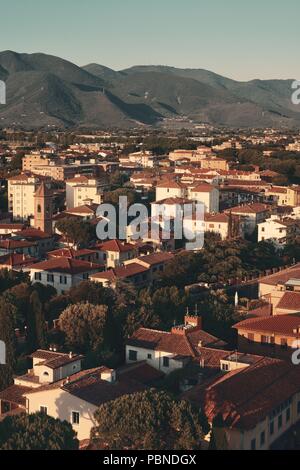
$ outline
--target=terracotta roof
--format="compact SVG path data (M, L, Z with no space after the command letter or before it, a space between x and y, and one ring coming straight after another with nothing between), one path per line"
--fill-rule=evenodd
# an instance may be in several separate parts
M117 369L117 377L123 380L132 380L136 381L145 385L150 385L156 381L164 377L166 375L162 372L153 367L145 361L140 361L142 362L137 362L132 364L128 364L122 367Z
M0 229L13 230L21 230L26 226L23 224L16 224L2 223L4 224L0 224Z
M0 400L5 401L24 407L26 406L26 400L23 394L30 391L32 387L27 387L19 385L14 384L0 392Z
M47 253L48 258L59 257L77 258L81 256L90 255L97 253L97 250L83 249L76 250L72 248L60 248L62 249L54 250L52 251Z
M135 250L135 246L129 243L124 243L117 239L113 239L115 240L109 240L102 243L101 243L100 247L101 251L121 252L126 252L133 251Z
M41 271L58 272L72 274L77 274L86 272L99 270L100 265L86 261L64 257L56 257L58 258L53 258L49 260L34 264L30 268L36 270Z
M199 344L202 343L200 347L217 344L219 342L218 338L211 335L200 329L190 331L185 334L161 331L143 328L139 328L125 343L129 346L139 347L151 350L166 352L184 356L195 357L199 356Z
M300 328L300 315L288 314L290 315L280 315L268 317L254 318L247 319L240 322L234 325L233 328L239 330L246 330L259 332L263 332L273 334L279 334L297 337L300 334L294 333L294 329Z
M267 205L259 203L252 203L254 204L249 204L241 206L237 206L230 209L229 209L232 213L245 214L253 214L257 213L266 212L270 209L269 208Z
M232 373L226 374L223 378L219 379L206 389L204 401L204 410L210 422L216 416L220 413L222 413L225 424L231 428L250 429L254 428L257 424L265 419L274 409L300 391L300 378L298 368L288 362L269 358L262 358L261 360L246 368Z
M141 256L136 260L149 264L150 267L151 266L163 263L170 261L174 258L174 254L166 252L156 252L158 253L153 253L148 255L142 256Z
M295 310L300 312L300 292L295 292L287 291L289 292L285 292L283 296L275 308L279 309L291 310L295 311Z
M195 193L211 192L215 189L217 189L213 186L208 184L203 184L205 183L201 184L200 184L195 187L194 187L190 190Z
M0 265L10 266L11 268L15 267L31 265L37 261L39 261L36 259L31 257L27 257L22 254L21 254L11 253L13 254L3 255L5 256L0 256Z
M0 243L0 248L8 250L12 250L16 249L23 248L31 247L36 245L36 242L31 242L24 240L10 239L8 240L1 240Z
M300 263L297 263L297 264L293 266L283 270L277 273L264 277L259 280L260 284L275 285L282 283L283 284L287 282L291 279L300 279Z
M100 204L96 204L86 205L88 204L80 206L79 206L75 208L69 209L65 211L65 214L95 214L99 205Z
M52 238L52 235L49 234L41 230L33 228L29 228L25 229L20 231L21 232L16 232L16 236L21 237L26 239L27 238L30 240L34 240L47 239Z
M174 181L167 181L160 183L155 187L160 188L168 188L177 189L181 189L185 187L182 183Z
M209 214L207 212L204 216L204 220L207 222L226 223L230 222L229 221L229 216L224 213L213 214Z
M90 280L97 279L104 279L112 281L118 278L125 278L144 273L148 271L148 269L141 265L137 263L130 263L125 266L114 268L107 271L103 272L96 273L90 276Z
M112 383L101 379L101 370L85 375L79 379L63 386L63 390L67 391L72 395L96 406L100 406L103 403L117 399L121 396L130 394L145 390L147 387L136 381L125 378L125 380L120 379Z
M154 205L158 205L162 204L167 205L172 205L179 204L177 205L188 204L192 204L193 202L193 201L188 199L176 197L171 197L158 201L153 202L150 204Z

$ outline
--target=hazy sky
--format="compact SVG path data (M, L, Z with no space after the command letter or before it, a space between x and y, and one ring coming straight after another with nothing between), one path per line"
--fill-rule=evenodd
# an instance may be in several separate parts
M0 0L0 50L10 49L19 52L45 52L68 59L79 65L95 62L117 69L121 69L138 64L159 64L190 68L204 68L240 80L246 80L254 78L293 78L300 79L300 63L299 59L300 43L300 0L119 0Z

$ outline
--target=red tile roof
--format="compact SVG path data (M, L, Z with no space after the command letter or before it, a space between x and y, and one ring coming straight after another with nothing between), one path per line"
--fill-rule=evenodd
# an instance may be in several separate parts
M300 315L294 314L296 315L291 314L287 315L280 315L268 317L254 318L247 319L240 322L234 325L233 328L239 330L246 330L259 332L263 332L273 334L279 334L297 337L300 334L294 333L294 329L300 328Z
M215 187L209 184L203 184L205 183L201 184L200 184L195 187L194 187L190 190L195 193L198 193L211 192L215 189L216 189Z
M32 390L32 388L30 387L23 386L14 384L0 392L0 400L15 404L16 405L21 406L25 408L26 404L26 399L23 395L23 394Z
M161 331L143 328L139 328L127 341L126 344L130 346L140 347L146 349L171 353L184 356L199 357L199 347L216 345L219 344L220 346L226 344L221 342L215 337L202 330L198 329L188 331L187 329L185 334L179 333Z
M226 426L245 430L254 428L258 423L262 421L277 407L300 391L300 377L298 367L284 361L265 357L250 366L243 369L231 372L216 380L205 389L204 393L201 389L201 386L197 386L190 391L184 394L184 398L192 401L202 406L210 422L221 412Z
M58 272L70 274L77 274L92 271L96 271L100 269L100 265L86 261L69 258L63 257L56 257L58 258L53 258L49 260L34 264L29 268L40 271Z
M9 239L7 240L1 240L0 243L0 248L8 250L12 250L16 249L25 248L31 247L36 245L36 242L30 242L25 240Z
M298 292L285 292L283 296L279 302L276 307L278 309L290 310L295 311L299 311L300 313L300 293Z
M3 255L5 256L0 256L0 265L5 266L10 266L11 268L31 265L39 260L36 259L31 257L26 257L22 254L18 254L12 253L14 254Z
M244 214L254 214L259 213L266 212L269 210L269 206L259 203L253 203L255 204L250 204L239 206L234 207L228 210L229 211L233 213Z
M49 234L41 230L33 228L28 228L16 233L16 236L21 237L26 239L27 238L30 240L35 240L37 241L43 239L47 239L52 238L52 235Z
M120 278L128 278L148 271L148 269L141 265L137 263L131 263L125 266L115 268L104 272L100 272L92 275L90 277L91 280L100 279L112 281L117 279Z
M137 262L140 261L146 263L150 266L153 266L159 264L168 262L174 259L174 254L166 252L156 252L158 253L154 253L137 258Z
M101 243L100 247L101 251L122 252L126 252L133 251L135 250L135 246L129 243L124 243L117 239L113 239L115 240L109 240L102 243Z
M297 263L297 264L293 266L283 270L277 273L264 277L259 280L260 284L274 285L275 286L280 283L283 284L287 282L291 279L300 279L300 263Z

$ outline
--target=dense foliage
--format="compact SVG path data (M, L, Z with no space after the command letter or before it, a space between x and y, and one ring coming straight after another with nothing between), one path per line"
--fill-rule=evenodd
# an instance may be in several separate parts
M188 402L174 400L171 395L163 391L159 392L153 389L123 396L113 401L101 405L95 414L97 424L92 430L92 439L107 443L109 449L156 449L176 449L189 450L201 448L201 440L208 431L208 425L206 419L199 414L198 410L194 410Z
M71 424L65 421L63 422L41 413L31 414L24 414L6 417L0 424L0 450L77 450L79 443L76 437L76 433L72 428Z

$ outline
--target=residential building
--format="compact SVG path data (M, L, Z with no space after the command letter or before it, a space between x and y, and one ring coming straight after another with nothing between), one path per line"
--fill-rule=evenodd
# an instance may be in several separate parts
M238 323L233 328L237 331L238 339L238 350L241 352L285 359L291 362L292 355L295 350L295 343L300 340L300 314L281 315L256 318L249 318ZM300 307L300 298L297 303Z
M87 203L92 204L92 203L100 205L102 201L103 189L103 184L102 180L92 177L76 175L75 177L66 181L66 202L67 210L72 209L76 207L81 206Z
M225 343L217 338L209 334L202 329L202 321L201 317L196 317L186 316L183 325L173 327L170 332L147 329L148 328L139 328L126 342L126 362L131 363L139 361L145 361L153 367L167 374L184 367L190 360L201 356L201 347L220 349L224 349Z
M33 368L24 376L16 377L13 385L0 392L1 409L0 414L2 419L6 416L18 413L29 413L42 412L56 419L70 422L80 441L90 438L91 428L97 424L94 415L99 406L122 396L145 390L159 379L163 377L162 373L143 362L114 370L103 366L87 370L81 370L82 356L43 350L39 350L32 354Z
M284 218L280 219L277 215L271 215L271 217L267 219L263 222L258 224L258 242L265 241L267 240L272 241L277 248L283 248L286 244L290 242L297 233L299 233L299 225L298 221L291 218Z
M231 208L224 211L228 214L234 215L240 217L244 224L244 228L245 234L250 235L254 232L259 223L263 223L270 214L270 209L267 205L259 203L254 203L252 204L247 204Z
M255 360L254 362L220 376L208 383L198 384L192 389L184 393L182 397L204 411L211 425L214 418L221 415L223 419L226 442L222 444L231 450L266 450L271 448L282 436L295 425L299 423L300 415L300 378L298 370L295 366L287 361L266 357L262 357L259 361Z
M56 289L58 295L63 294L73 287L80 283L84 280L88 280L91 274L98 272L103 268L99 264L66 257L58 257L34 264L30 268L30 278L32 283L40 283L46 286L51 286Z
M34 216L35 206L35 202L34 196L38 188L42 181L40 177L27 173L22 173L22 174L12 177L8 179L8 203L9 211L13 213L14 220L21 221L26 221L30 217Z

